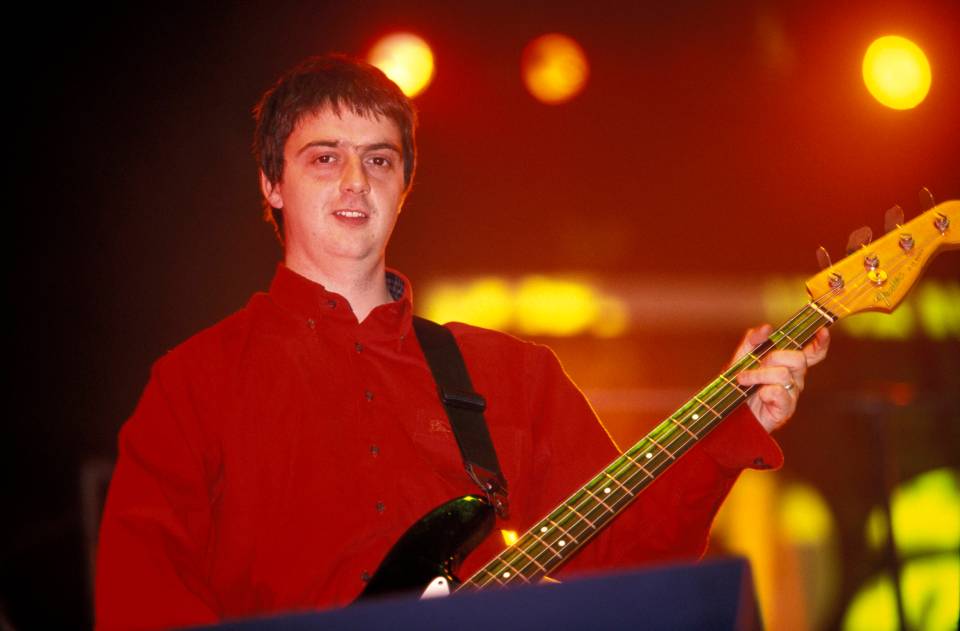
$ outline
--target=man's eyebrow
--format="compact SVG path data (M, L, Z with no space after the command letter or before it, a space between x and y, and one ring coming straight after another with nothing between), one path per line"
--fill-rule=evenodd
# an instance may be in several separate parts
M377 142L366 145L357 145L358 149L362 151L373 151L386 149L391 150L399 154L401 153L400 148L391 142ZM307 143L298 150L297 155L301 154L305 151L313 147L327 147L336 148L342 146L342 142L335 140L316 140Z

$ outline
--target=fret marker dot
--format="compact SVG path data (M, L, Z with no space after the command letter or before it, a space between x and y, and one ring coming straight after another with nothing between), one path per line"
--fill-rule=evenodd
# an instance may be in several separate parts
M506 579L510 577L510 572L507 571L502 574L502 577Z
M700 415L696 413L695 412L692 416L693 421L694 420L698 420L700 417Z
M565 546L566 544L566 542L562 539L558 541L558 546L561 547Z
M651 459L653 456L651 452L647 452L645 455L646 459Z
M546 533L548 530L549 529L545 526L542 526L540 530L541 533Z
M607 487L602 491L606 494L609 494L611 491L612 490L608 487Z

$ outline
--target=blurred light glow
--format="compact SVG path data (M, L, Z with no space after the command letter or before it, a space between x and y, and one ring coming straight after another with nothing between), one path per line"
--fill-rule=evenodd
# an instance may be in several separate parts
M780 525L789 541L797 544L816 545L826 543L834 534L833 516L822 495L811 485L795 483L787 487L780 500Z
M853 337L889 340L905 340L916 336L917 324L912 303L901 303L893 313L862 312L841 321L840 326L847 333Z
M565 35L552 33L543 35L531 41L524 49L521 60L521 68L523 80L529 92L537 99L548 104L559 104L570 100L583 90L589 75L589 65L584 51L576 41Z
M898 551L904 555L947 550L960 550L960 472L949 468L940 468L923 473L899 485L892 493L891 506L895 544ZM875 507L868 517L866 525L866 538L869 545L875 549L882 548L889 535L889 528L881 507Z
M960 611L960 557L956 554L960 548L960 471L949 468L940 468L923 473L899 485L892 493L891 502L894 542L899 555L903 558L901 584L905 615L911 628L931 631L955 629ZM862 629L895 631L898 627L895 598L889 576L874 578L860 589L849 605L843 624L844 631L856 631ZM867 518L865 533L868 545L874 549L882 549L890 535L890 528L882 509L876 506Z
M371 49L367 57L368 62L377 67L396 83L407 96L412 98L426 89L434 76L434 56L429 46L421 37L408 33L396 33L381 38Z
M513 289L505 280L493 277L483 277L462 283L444 282L428 288L425 295L423 316L437 322L457 321L492 329L505 330L510 328L513 314Z
M956 631L960 611L960 559L955 552L915 559L904 564L900 582L906 620L910 628L920 631ZM873 578L853 597L844 617L842 627L843 631L900 631L892 582L887 574Z
M928 336L939 341L949 339L960 339L960 282L945 282L929 281L918 287L918 309L921 323Z
M869 92L882 104L893 109L902 110L914 108L924 100L929 92L931 81L931 69L925 54L916 44L906 38L894 35L877 38L868 48L863 60L862 68L863 78Z
M517 531L511 530L501 529L501 534L504 542L508 547L516 543L519 537Z
M456 321L525 335L561 337L591 335L598 337L615 337L624 333L629 326L629 310L621 298L607 294L587 280L580 278L531 275L511 281L496 277L482 277L474 280L446 281L427 287L422 303L424 316L438 322Z

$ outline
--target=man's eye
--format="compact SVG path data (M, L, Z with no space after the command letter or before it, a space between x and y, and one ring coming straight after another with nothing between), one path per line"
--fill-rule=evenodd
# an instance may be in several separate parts
M379 167L386 167L390 166L391 162L390 162L389 158L384 157L380 156L374 156L370 158L371 165L372 164Z
M327 164L331 163L335 160L335 156L328 154L323 154L314 159L316 162L322 164Z

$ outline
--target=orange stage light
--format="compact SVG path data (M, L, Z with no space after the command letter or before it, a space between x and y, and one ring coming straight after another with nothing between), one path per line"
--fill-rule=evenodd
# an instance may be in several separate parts
M576 41L567 36L553 33L541 36L530 42L523 51L521 65L523 80L527 88L533 96L544 103L557 104L568 101L581 92L585 85L589 74L589 67L585 53Z
M864 81L871 94L882 104L893 109L903 110L915 107L923 101L929 91L931 83L931 71L929 63L923 51L914 42L899 36L892 35L877 38L868 48L863 61L862 69Z
M425 90L433 78L434 70L434 56L429 46L421 37L408 33L396 33L381 38L371 49L367 56L368 62L382 70L389 78L395 82L408 97L413 97Z

